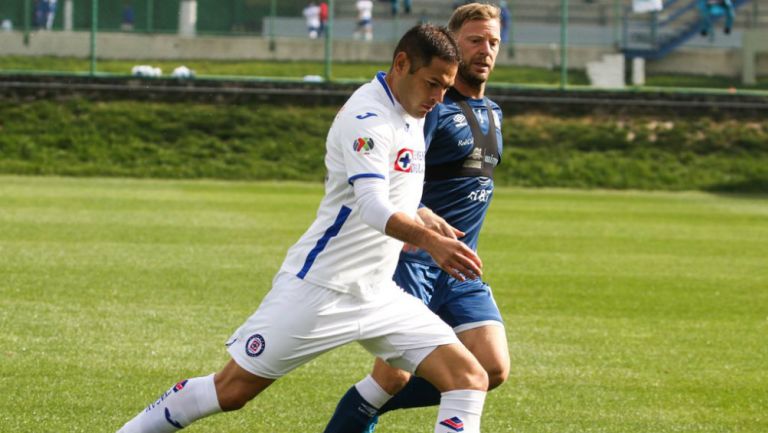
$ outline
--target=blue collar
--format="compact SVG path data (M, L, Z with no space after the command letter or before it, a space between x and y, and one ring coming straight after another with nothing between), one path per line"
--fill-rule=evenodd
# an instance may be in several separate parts
M392 94L386 81L385 80L386 73L382 71L380 71L376 74L376 78L380 83L383 87L386 93L393 105L395 105L395 102Z

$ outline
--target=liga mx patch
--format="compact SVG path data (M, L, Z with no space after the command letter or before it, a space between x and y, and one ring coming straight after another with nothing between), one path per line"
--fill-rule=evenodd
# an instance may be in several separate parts
M460 417L453 417L452 418L441 421L439 424L448 428L456 432L464 431L464 424Z
M412 149L402 148L398 153L396 157L394 165L394 169L397 171L409 173L411 172L413 167L414 153Z
M354 141L353 145L353 149L355 152L367 154L374 148L374 139L367 137L363 138L358 138Z
M263 353L265 346L265 339L259 334L254 334L248 339L245 345L245 350L247 355L251 357L256 357Z

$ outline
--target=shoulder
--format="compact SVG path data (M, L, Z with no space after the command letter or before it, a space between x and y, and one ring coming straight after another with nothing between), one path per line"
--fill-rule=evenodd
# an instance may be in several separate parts
M338 114L334 122L334 129L340 134L338 137L343 140L353 140L361 137L374 139L376 143L386 143L394 140L394 125L390 118L388 113L381 109L381 105L369 104L347 104Z

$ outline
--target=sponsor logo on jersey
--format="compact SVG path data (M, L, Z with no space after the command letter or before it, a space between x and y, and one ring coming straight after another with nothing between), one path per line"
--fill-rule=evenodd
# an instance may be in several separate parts
M246 354L251 357L256 357L263 353L265 349L265 339L259 334L253 334L247 341L245 347Z
M367 112L366 113L355 116L357 119L362 120L372 117L377 117L377 113Z
M454 417L441 421L439 424L448 428L456 432L464 431L464 424L462 419L458 417Z
M414 153L412 149L403 148L399 150L395 160L394 169L397 171L409 173L413 171Z
M455 128L460 128L465 127L468 125L466 117L462 113L454 115L453 120Z
M490 190L485 189L476 190L471 192L467 197L469 200L484 203L489 201L492 193L492 189Z
M358 138L354 140L353 146L353 150L360 153L368 154L374 147L374 139L367 137L363 138Z
M474 145L474 137L470 137L468 138L459 140L458 145L458 146L462 147L467 146Z

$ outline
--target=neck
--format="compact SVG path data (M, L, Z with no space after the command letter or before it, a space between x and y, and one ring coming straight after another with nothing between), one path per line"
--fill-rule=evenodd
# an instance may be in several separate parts
M399 97L395 88L393 85L393 75L391 69L385 76L385 81L394 99L399 103Z
M460 93L465 96L470 98L479 99L484 97L485 82L477 86L473 86L467 83L457 76L453 87Z

